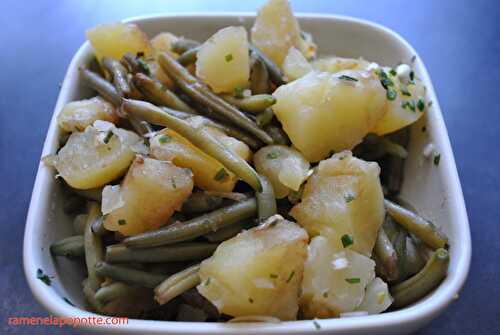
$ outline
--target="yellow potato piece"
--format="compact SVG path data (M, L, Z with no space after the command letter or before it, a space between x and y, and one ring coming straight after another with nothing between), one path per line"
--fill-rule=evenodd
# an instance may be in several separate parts
M337 317L341 313L354 311L362 302L365 295L365 289L375 276L375 262L371 259L354 251L338 246L330 240L322 236L317 236L312 239L308 249L308 257L304 269L304 275L302 285L302 294L300 300L300 305L305 318L326 318Z
M172 55L176 55L175 53L171 51L172 47L172 44L178 40L179 38L175 35L169 32L163 32L158 34L151 39L151 42L152 46L156 52L167 52Z
M295 223L283 220L277 223L260 226L241 233L235 237L220 244L213 256L202 262L200 269L201 284L197 288L200 293L217 307L219 312L235 317L239 316L260 315L276 317L282 320L292 320L296 319L298 308L298 298L304 263L306 256L306 250L308 239L307 233Z
M99 131L91 126L89 126L82 132L76 132L72 133L67 142L57 155L55 166L62 178L71 186L78 189L88 189L102 186L116 179L124 174L134 158L135 154L131 147L140 141L139 136L130 131L119 129L114 129L113 134L105 144L107 134Z
M281 66L290 48L295 47L299 49L301 44L300 29L299 25L291 10L288 0L269 0L258 12L256 19L251 31L251 37L252 43L274 62L279 66Z
M203 44L197 54L196 69L196 76L211 87L214 92L218 93L222 92L233 93L236 87L247 87L250 73L249 56L247 32L243 27L227 27L218 31Z
M106 215L104 223L105 228L112 231L117 231L126 236L133 235L156 229L166 223L175 210L179 210L182 204L192 192L193 186L192 175L190 171L176 166L169 162L137 156L129 170L120 188L120 196L124 204Z
M281 86L272 94L278 101L271 107L293 144L304 156L309 162L314 162L324 159L333 151L337 152L347 149L352 149L356 144L360 143L365 135L373 128L384 112L383 107L386 100L386 93L380 82L379 78L372 72L362 71L346 71L334 74L323 72L312 72L290 83Z
M297 221L312 236L320 234L329 238L339 248L343 246L342 240L345 234L352 238L353 243L349 248L370 257L376 239L378 230L383 221L385 212L383 201L383 193L379 178L380 169L377 163L369 162L353 157L351 152L345 151L334 155L329 159L320 162L316 171L308 180L305 186L301 202L292 208L290 213Z
M359 59L347 58L332 56L328 57L320 58L311 62L312 67L316 70L319 71L335 73L344 70L370 70L377 67L377 63L372 63L360 58Z
M204 190L208 191L231 192L233 189L238 179L236 176L215 159L203 152L186 139L174 131L169 129L164 129L152 139L150 145L152 156L158 159L172 161L175 165L191 169L194 176L194 182L196 186ZM209 130L212 135L234 152L244 159L249 159L250 151L246 144L241 142L215 130Z
M107 121L114 123L118 122L119 117L114 106L99 96L94 98L75 101L71 102L65 105L57 117L57 121L60 128L68 132L80 131L84 131L86 127L92 125L97 120Z
M306 59L300 51L293 47L289 49L289 50L287 55L284 60L282 68L283 68L283 72L289 81L292 81L302 77L313 70L313 68Z
M136 25L131 23L112 23L106 24L98 25L86 31L86 35L95 51L95 55L99 61L103 57L110 57L116 59L120 59L125 53L130 52L135 55L139 52L143 52L146 58L153 57L153 49L149 40L145 33Z

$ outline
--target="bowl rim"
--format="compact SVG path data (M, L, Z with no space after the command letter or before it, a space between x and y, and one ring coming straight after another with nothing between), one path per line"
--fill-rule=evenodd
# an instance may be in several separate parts
M443 309L455 299L463 286L469 272L471 256L471 239L467 213L453 153L436 94L427 70L414 48L397 33L386 27L375 22L343 15L308 13L294 13L300 19L329 19L362 26L368 29L375 30L396 40L408 50L417 56L415 64L419 66L419 73L427 89L427 93L433 104L432 120L435 131L435 140L447 155L441 160L442 168L448 172L440 177L447 179L445 183L449 188L448 197L458 218L455 222L460 248L454 248L457 260L456 270L450 273L444 282L423 302L419 302L404 309L381 314L341 319L319 319L321 329L317 329L312 320L287 321L276 324L247 323L243 324L213 323L202 323L130 319L127 325L82 325L83 328L97 330L109 333L135 333L141 331L147 331L151 333L164 333L166 330L186 334L246 333L259 334L269 333L280 334L288 333L297 334L312 331L327 332L331 331L376 330L408 323L427 322L438 315ZM49 182L51 177L40 163L37 171L26 222L23 245L23 262L25 275L29 286L36 300L52 315L64 317L72 316L87 317L95 317L100 315L69 305L56 294L53 289L44 284L34 276L37 256L41 251L32 247L37 220L37 213L41 211L40 204L43 186ZM48 129L41 156L42 157L54 151L57 128L56 115L61 108L71 80L70 74L91 46L86 40L74 55L67 69ZM182 12L178 13L163 13L135 16L121 21L141 24L150 21L181 17L202 19L215 17L226 18L242 17L247 18L255 17L255 12Z

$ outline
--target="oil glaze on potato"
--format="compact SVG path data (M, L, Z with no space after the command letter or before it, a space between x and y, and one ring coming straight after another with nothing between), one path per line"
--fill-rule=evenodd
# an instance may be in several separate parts
M112 231L117 231L126 236L133 235L156 229L166 223L175 210L179 209L184 201L191 194L193 186L192 175L190 171L176 166L169 162L137 156L129 170L120 188L120 196L124 204L106 215L104 223L105 228Z
M308 247L308 256L304 268L304 274L302 286L302 295L300 299L300 305L305 318L324 318L337 317L341 313L354 311L362 302L365 295L365 289L375 276L375 262L369 258L354 251L338 246L330 240L322 236L318 236L313 238Z
M298 298L306 252L308 237L306 232L295 223L283 220L274 224L261 226L242 232L235 237L220 244L213 256L202 262L200 270L201 283L197 288L200 293L217 307L219 312L232 316L264 315L276 317L282 320L292 320L296 319L298 308Z
M282 124L285 131L296 148L311 162L315 162L325 158L333 151L337 152L347 149L351 149L357 144L361 142L363 138L375 125L384 113L383 107L386 100L386 93L380 82L379 78L372 72L362 71L343 71L335 74L323 72L312 72L290 83L279 87L272 95L278 100L272 108L276 116Z
M302 197L302 201L293 208L290 213L297 221L312 236L320 234L329 238L336 247L343 247L342 238L345 234L352 238L353 243L349 248L370 257L376 239L378 230L384 219L383 193L379 178L380 167L374 162L366 162L352 156L350 152L346 151L333 155L330 159L322 161L313 175L307 180Z
M57 117L57 121L60 128L68 132L80 131L84 131L86 127L92 125L97 120L107 121L114 123L118 122L119 118L113 105L99 96L94 98L75 101L71 102L65 105Z
M281 145L270 145L260 149L254 156L254 164L257 171L268 178L273 187L276 198L280 199L285 197L289 194L291 190L298 191L301 185L307 177L308 172L310 165L308 161L296 150L287 146Z
M124 174L135 156L132 147L140 141L139 136L133 132L117 128L112 130L112 135L105 132L99 131L90 125L82 132L76 132L72 133L67 142L60 150L57 155L55 166L60 176L72 187L79 189L89 189L103 186ZM109 137L106 144L106 137Z
M149 40L145 33L136 25L131 23L111 23L98 25L86 31L86 35L91 44L94 49L96 57L100 60L103 57L109 57L119 60L125 53L130 52L135 55L139 52L143 52L146 58L153 56L153 49Z
M214 92L218 93L222 92L233 93L236 87L242 88L248 86L250 70L247 31L242 27L227 27L218 31L203 44L197 54L196 69L196 76L211 87Z

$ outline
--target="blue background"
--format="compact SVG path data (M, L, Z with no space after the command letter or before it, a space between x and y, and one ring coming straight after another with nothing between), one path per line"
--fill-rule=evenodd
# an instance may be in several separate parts
M500 334L499 232L500 204L500 159L498 154L500 117L500 5L494 1L357 1L353 0L309 1L291 0L294 11L343 14L375 21L397 31L416 48L428 68L437 92L451 140L464 193L472 231L473 255L469 278L459 299L443 314L417 334ZM265 1L216 1L61 1L47 0L29 1L3 0L0 15L0 187L0 334L69 334L71 329L27 328L9 328L6 321L8 316L46 316L45 312L34 300L27 286L22 269L22 240L29 201L42 146L62 79L71 58L84 39L84 31L95 24L143 14L180 11L252 11Z

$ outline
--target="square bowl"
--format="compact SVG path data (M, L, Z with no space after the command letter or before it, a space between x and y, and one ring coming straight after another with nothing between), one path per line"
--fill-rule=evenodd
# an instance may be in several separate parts
M393 66L400 62L410 63L413 59L415 72L422 80L427 89L427 100L433 102L424 117L412 126L408 158L405 165L405 179L401 193L401 197L413 204L420 213L438 223L450 239L451 258L448 275L439 287L422 300L403 309L376 315L348 318L319 320L316 324L310 320L282 322L278 324L234 324L131 320L125 325L81 325L85 330L111 334L230 334L307 334L311 333L360 334L405 334L413 332L437 316L457 296L468 274L471 252L469 225L461 188L452 151L438 102L426 68L413 49L404 39L394 32L377 24L353 18L333 15L299 14L298 18L302 28L313 34L321 55L333 54L345 57L361 57L384 65ZM80 284L85 275L80 265L64 259L53 260L47 247L54 241L72 234L71 220L62 211L63 192L61 187L54 177L54 171L40 163L33 191L25 230L23 256L25 274L34 296L52 315L68 317L91 317L97 315L77 306L85 306ZM195 14L172 14L133 18L126 21L138 24L150 37L160 32L167 31L193 39L204 40L220 28L230 25L242 25L249 29L256 15L243 13ZM80 83L78 67L89 63L93 56L92 47L86 41L71 60L58 98L43 148L42 156L55 153L58 148L59 130L56 121L56 116L65 104L73 100L91 97L93 93ZM441 154L440 164L436 165L422 157L422 150L430 141ZM35 277L38 268L54 278L51 286L46 285ZM72 301L76 306L66 303L66 299ZM425 124L427 131L420 131Z

